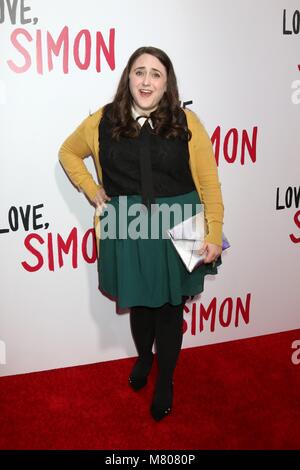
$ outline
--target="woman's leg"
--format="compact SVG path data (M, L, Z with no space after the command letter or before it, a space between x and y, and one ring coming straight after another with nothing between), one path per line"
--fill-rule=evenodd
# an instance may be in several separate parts
M153 358L152 348L153 346L155 334L155 309L143 306L137 306L135 307L131 307L130 312L130 322L132 334L138 354L138 358L132 370L129 380L132 387L136 390L138 390L147 384L147 377L151 369Z
M183 313L184 305L188 297L183 295L181 304L175 306L171 304L167 303L161 307L156 309L155 337L158 366L158 375L151 410L152 416L157 420L161 419L171 411L173 396L173 376L178 359L182 344L183 334Z

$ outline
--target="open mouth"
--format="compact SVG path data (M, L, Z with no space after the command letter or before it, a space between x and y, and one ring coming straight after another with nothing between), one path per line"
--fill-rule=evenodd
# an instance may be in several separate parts
M139 90L140 95L144 97L148 97L152 95L152 91L148 90Z

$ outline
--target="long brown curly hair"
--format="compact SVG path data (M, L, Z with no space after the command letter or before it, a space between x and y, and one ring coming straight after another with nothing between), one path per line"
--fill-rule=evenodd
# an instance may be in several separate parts
M140 56L146 53L154 56L163 64L167 72L167 89L160 101L156 110L149 114L154 126L153 133L168 138L174 138L179 137L185 140L190 140L192 135L186 124L180 104L177 81L172 62L166 53L160 49L153 47L140 47L131 55L121 77L113 102L104 106L103 115L110 120L111 128L111 135L113 139L119 141L121 137L134 138L138 136L140 132L140 125L134 119L131 113L131 109L133 101L129 86L129 75L134 62Z

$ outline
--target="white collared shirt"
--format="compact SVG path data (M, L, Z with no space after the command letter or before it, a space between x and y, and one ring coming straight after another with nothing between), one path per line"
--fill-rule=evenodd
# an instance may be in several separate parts
M135 109L132 104L131 111L132 109L132 115L135 120L140 115ZM138 123L142 126L143 126L147 119L143 117L138 120ZM148 119L148 121L152 129L154 128L153 125L152 120L150 119Z

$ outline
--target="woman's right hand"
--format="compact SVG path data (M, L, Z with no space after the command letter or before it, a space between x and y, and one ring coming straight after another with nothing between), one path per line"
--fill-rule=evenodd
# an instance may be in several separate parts
M108 201L112 200L111 199L106 193L103 187L101 188L100 188L96 194L96 195L93 200L93 202L96 206L96 208L100 211L100 215L106 206L105 202Z

